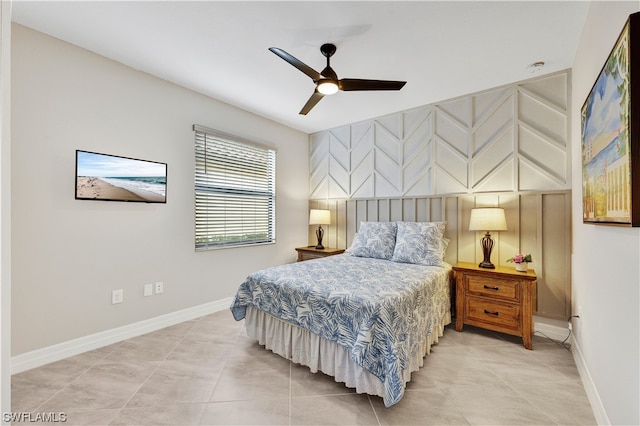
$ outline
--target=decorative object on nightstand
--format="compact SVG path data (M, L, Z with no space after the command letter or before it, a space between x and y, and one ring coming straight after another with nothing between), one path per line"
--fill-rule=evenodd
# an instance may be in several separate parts
M458 262L453 268L456 290L456 330L461 332L465 324L522 337L525 348L532 349L533 324L532 315L536 308L537 292L537 277L533 270L522 272L515 271L511 268L499 266L492 270L483 268L473 263Z
M528 270L528 263L533 261L532 260L531 254L524 255L522 254L516 254L516 255L509 259L507 259L507 262L513 263L515 264L515 268L518 272L519 271L523 272Z
M482 268L494 269L495 265L491 263L490 258L494 242L490 234L491 231L506 231L507 227L505 218L504 209L495 207L486 207L484 208L475 208L471 210L469 229L471 231L484 231L485 234L481 241L481 245L483 253L484 259L478 266Z
M307 247L299 247L295 249L298 254L297 261L304 261L319 258L340 254L344 253L345 249L332 248L328 248L318 249L312 245Z
M322 225L328 225L331 223L330 218L330 210L316 209L311 209L309 217L309 225L318 225L316 232L317 242L316 249L324 249L322 242L324 234L324 230L322 229Z

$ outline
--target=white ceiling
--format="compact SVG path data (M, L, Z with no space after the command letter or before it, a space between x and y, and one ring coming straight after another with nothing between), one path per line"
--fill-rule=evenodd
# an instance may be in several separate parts
M547 64L535 76L571 68L589 6L588 1L503 1L416 1L340 2L308 1L304 2L238 1L35 1L13 0L13 21L61 39L132 67L308 133L314 132L452 98L533 77L527 66L539 60ZM330 64L340 78L407 80L407 84L400 92L342 92L326 97L305 117L298 113L315 88L310 78L269 51L268 47L280 47L319 72L327 65L318 48L327 41L338 45Z

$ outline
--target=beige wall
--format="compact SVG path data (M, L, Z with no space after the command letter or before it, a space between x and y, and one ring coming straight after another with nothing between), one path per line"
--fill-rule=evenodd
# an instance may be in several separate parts
M12 151L13 280L12 351L14 355L232 296L245 276L256 269L295 260L295 247L307 239L308 184L298 177L308 175L308 163L299 159L308 157L307 135L145 74L56 39L14 24L12 67ZM201 252L194 252L193 124L199 124L277 147L277 244ZM75 149L87 150L168 163L167 205L85 201L74 200ZM164 294L143 298L143 284L164 281ZM124 289L124 304L112 305L110 301L112 289Z
M10 194L11 146L10 140L11 106L11 76L10 58L11 46L11 1L1 1L0 6L0 353L0 413L11 411L11 376L10 370L11 352L10 348L11 326L11 200Z
M572 69L572 83L573 105L571 125L572 133L571 144L573 155L572 173L574 182L573 203L576 207L573 212L573 313L581 317L574 321L575 337L574 352L584 368L583 380L588 388L592 386L596 390L589 395L599 424L640 424L640 262L640 229L583 224L581 205L581 128L580 109L589 93L629 14L640 10L640 2L592 2ZM635 47L633 54L640 53Z

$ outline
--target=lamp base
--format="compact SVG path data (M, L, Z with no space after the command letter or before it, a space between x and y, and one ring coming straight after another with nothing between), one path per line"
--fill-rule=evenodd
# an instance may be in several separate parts
M478 266L482 268L491 269L495 269L495 265L490 261L491 254L494 242L490 235L488 230L485 235L481 241L481 245L483 253L483 260Z
M317 244L315 248L318 249L324 249L324 247L322 244L323 237L324 235L324 231L321 226L320 224L316 230Z

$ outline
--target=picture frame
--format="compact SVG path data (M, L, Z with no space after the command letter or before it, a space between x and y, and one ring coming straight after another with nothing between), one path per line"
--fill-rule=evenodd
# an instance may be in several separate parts
M640 41L640 11L629 16L622 30L581 109L582 181L583 223L627 226L636 227L640 225L640 82L640 60L640 56L632 54L632 47L637 51Z

